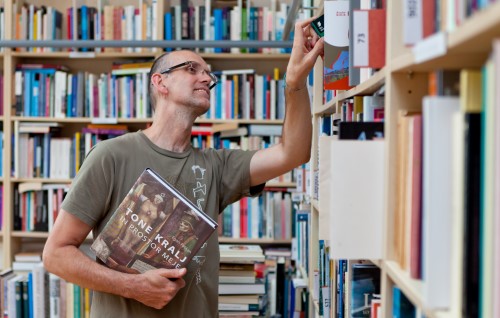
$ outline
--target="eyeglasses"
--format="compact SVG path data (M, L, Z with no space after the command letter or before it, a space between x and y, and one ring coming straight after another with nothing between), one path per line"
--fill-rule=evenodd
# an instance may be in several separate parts
M188 72L193 75L202 74L206 74L210 77L211 81L208 89L212 89L218 83L218 79L215 74L211 72L204 69L199 63L192 61L187 61L173 66L159 73L162 74L166 74L176 69L180 68L185 67Z

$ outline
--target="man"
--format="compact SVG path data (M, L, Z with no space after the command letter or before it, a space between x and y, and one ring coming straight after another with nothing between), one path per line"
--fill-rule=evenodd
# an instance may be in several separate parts
M312 129L309 97L306 86L307 77L316 60L323 52L323 40L318 38L309 25L313 18L296 24L294 43L286 75L286 113L281 143L269 148L253 152L237 150L192 149L190 142L192 126L196 118L209 110L209 91L213 78L204 60L194 52L176 51L160 57L154 64L151 71L151 101L155 111L152 125L148 129L99 143L88 155L74 181L46 243L43 256L44 264L47 270L71 282L94 290L91 317L217 317L219 251L217 234L212 235L185 269L175 270L159 269L140 274L123 273L109 268L88 258L78 248L91 230L97 236L144 169L150 167L165 178L199 207L214 218L229 204L245 196L259 194L266 181L282 174L308 161L310 156Z

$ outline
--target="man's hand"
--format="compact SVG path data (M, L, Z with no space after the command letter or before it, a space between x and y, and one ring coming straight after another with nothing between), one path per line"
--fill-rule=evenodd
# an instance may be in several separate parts
M185 282L182 278L187 272L185 268L181 269L161 269L151 270L139 275L133 275L133 282L130 286L131 288L129 298L132 298L150 307L157 309L161 309L171 301L181 288L185 287Z
M315 17L302 21L295 23L294 39L292 51L286 74L286 86L292 90L298 90L304 87L308 75L314 64L319 56L323 56L324 52L324 39L319 37L311 26L311 22L317 17Z

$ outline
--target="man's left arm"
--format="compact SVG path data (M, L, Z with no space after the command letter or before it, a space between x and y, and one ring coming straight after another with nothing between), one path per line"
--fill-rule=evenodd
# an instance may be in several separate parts
M307 78L318 57L323 54L323 39L319 39L310 26L314 18L295 23L295 36L292 51L285 78L286 85L285 92L286 107L282 133L281 143L268 148L259 150L252 158L250 164L250 178L251 186L256 186L285 173L300 165L309 161L311 148L312 130L312 123L310 101L306 84Z

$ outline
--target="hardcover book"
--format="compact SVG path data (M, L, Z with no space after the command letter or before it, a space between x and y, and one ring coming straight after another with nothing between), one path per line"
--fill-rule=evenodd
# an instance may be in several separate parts
M192 258L217 227L216 222L198 208L159 175L151 169L147 168L139 177L90 248L96 253L97 257L110 267L120 271L134 273L142 273L148 270L159 268L166 268L170 269L186 267Z

